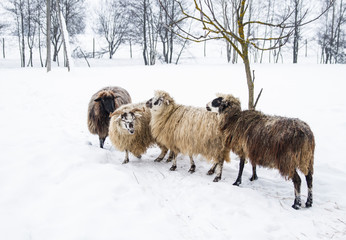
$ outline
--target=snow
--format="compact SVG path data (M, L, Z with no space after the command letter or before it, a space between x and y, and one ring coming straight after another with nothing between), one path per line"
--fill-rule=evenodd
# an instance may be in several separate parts
M98 137L88 132L86 122L87 104L92 94L104 86L117 85L127 89L135 102L144 101L152 97L155 89L167 90L178 103L203 107L218 93L232 93L242 101L243 109L247 104L247 88L242 64L231 65L214 61L199 60L199 64L143 66L138 64L125 65L115 59L112 67L91 64L94 68L86 68L81 61L70 73L64 68L53 67L49 74L42 68L14 68L10 60L0 59L0 147L0 239L15 240L31 239L35 240L118 239L318 239L346 239L346 160L346 100L344 96L346 69L343 65L289 64L272 64L252 65L256 75L256 95L263 86L264 90L257 108L267 114L301 118L308 123L314 132L316 141L313 208L297 210L291 208L294 198L292 182L283 180L278 171L258 168L258 181L250 182L251 170L250 163L245 166L242 185L238 188L232 185L237 175L239 160L231 153L232 163L225 164L222 180L218 183L212 182L214 176L205 175L211 164L200 156L196 158L196 173L188 174L189 160L187 156L178 155L178 169L174 172L169 171L170 163L153 163L160 151L157 147L151 149L139 159L131 155L129 164L121 165L125 153L116 151L107 138L104 150L98 147ZM307 191L305 179L302 175L302 201L306 201Z

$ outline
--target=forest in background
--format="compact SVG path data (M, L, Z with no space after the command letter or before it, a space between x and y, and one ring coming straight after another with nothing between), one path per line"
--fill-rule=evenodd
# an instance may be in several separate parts
M166 63L178 63L181 56L192 45L190 41L205 41L205 47L209 41L218 41L222 47L228 62L233 63L243 62L237 49L241 47L241 42L231 33L239 33L239 17L244 20L243 29L244 38L251 40L248 45L249 58L252 63L258 63L267 62L271 63L286 62L299 63L299 55L307 55L308 51L318 52L318 63L330 64L346 62L346 42L345 33L346 6L343 0L316 0L312 1L304 0L267 0L263 1L247 0L219 0L215 1L205 0L192 1L186 0L88 0L50 0L50 11L51 19L50 42L52 46L52 60L59 63L59 56L65 64L66 57L62 50L63 46L62 33L59 20L58 5L60 5L62 14L65 20L74 58L113 58L121 46L129 46L129 57L133 55L132 51L133 47L141 48L141 56L145 65L153 65L158 61ZM0 19L1 57L6 59L6 52L12 50L8 46L16 46L22 67L33 67L33 59L39 60L40 66L46 66L47 27L47 0L5 0L0 5L2 18ZM80 42L86 32L94 35L92 51L84 48ZM239 15L240 7L245 2L244 15ZM213 22L213 29L208 26L209 22Z

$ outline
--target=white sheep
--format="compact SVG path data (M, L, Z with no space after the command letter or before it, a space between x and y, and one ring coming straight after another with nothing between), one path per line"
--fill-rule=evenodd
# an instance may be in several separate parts
M217 174L213 181L217 182L221 179L223 162L226 161L230 161L229 152L231 151L224 146L225 140L219 128L218 114L209 112L204 109L176 104L172 97L167 92L161 91L156 91L154 97L147 101L147 107L150 108L151 114L151 119L150 123L152 134L157 142L165 146L175 153L181 152L180 153L191 156L199 154L214 162L213 168L207 174L212 174L217 166ZM174 157L172 167L169 169L173 171L176 169L176 158Z
M150 111L145 107L145 103L139 103L135 104L130 104L124 105L119 108L114 112L111 115L110 125L109 130L109 137L113 145L117 150L121 151L125 151L125 158L122 164L129 163L129 156L128 152L130 152L134 155L140 158L142 154L144 154L148 148L152 146L156 143L154 138L152 137L149 124L151 117ZM161 153L155 161L161 161L167 153L168 149L162 145L159 145Z

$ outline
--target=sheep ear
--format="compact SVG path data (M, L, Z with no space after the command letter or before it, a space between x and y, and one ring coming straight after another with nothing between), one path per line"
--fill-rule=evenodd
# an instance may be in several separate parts
M230 106L231 105L227 102L222 102L219 108L219 113L222 113L226 108Z
M142 117L142 114L141 114L137 112L134 114L136 118L137 116L138 118Z
M101 101L101 98L100 97L96 99L93 101L97 102Z

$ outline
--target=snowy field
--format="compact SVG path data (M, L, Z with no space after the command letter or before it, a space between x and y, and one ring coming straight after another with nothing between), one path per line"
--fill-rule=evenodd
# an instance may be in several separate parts
M313 208L296 211L291 206L294 200L293 183L282 178L277 171L258 168L258 181L250 182L251 170L250 163L245 166L242 185L238 188L232 185L237 176L239 160L231 153L232 162L225 165L222 180L218 183L212 182L214 176L205 175L211 164L200 156L196 158L197 169L194 174L188 173L189 165L188 157L179 155L177 171L169 172L170 162L153 163L159 152L159 148L151 148L140 160L130 154L130 163L123 165L124 153L116 151L107 138L104 150L98 147L98 137L89 133L86 124L88 102L92 94L104 86L115 85L127 89L135 102L149 100L157 88L168 91L178 103L202 107L215 96L217 92L233 94L241 99L244 109L247 105L247 88L242 64L232 65L211 61L198 64L144 66L137 64L130 66L117 65L113 67L76 67L69 74L66 69L54 67L49 74L42 68L24 69L7 67L5 60L0 61L0 240L108 240L120 239L166 240L215 239L220 240L245 239L346 239L346 108L345 87L346 67L342 65L291 64L253 65L256 75L256 95L263 86L263 93L257 108L268 114L299 118L307 122L314 132L316 140ZM307 192L305 179L302 175L302 199L305 204Z

